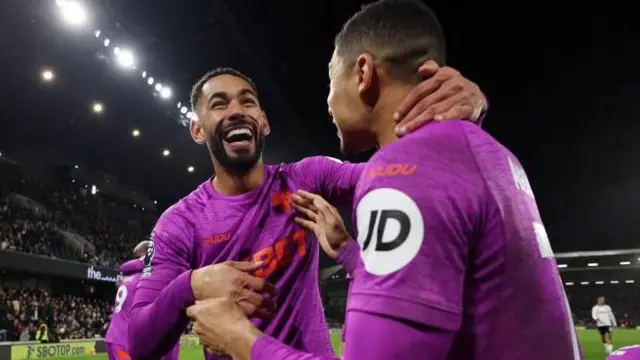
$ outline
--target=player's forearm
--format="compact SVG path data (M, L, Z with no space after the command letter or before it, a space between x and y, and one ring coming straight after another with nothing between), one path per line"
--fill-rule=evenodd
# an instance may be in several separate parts
M360 248L357 242L353 239L349 239L346 244L342 247L338 253L336 260L338 263L342 265L346 272L353 276L358 264L360 257Z
M188 322L185 309L196 302L190 284L191 271L187 271L177 277L165 287L156 289L140 288L136 289L135 305L131 312L131 317L129 325L129 351L134 359L154 359L159 358L168 352L178 341Z

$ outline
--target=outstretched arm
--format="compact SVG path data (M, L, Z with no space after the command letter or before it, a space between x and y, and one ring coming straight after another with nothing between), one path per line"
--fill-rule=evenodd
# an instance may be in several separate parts
M135 359L159 358L170 351L179 339L188 322L185 312L186 308L196 302L191 288L190 251L188 251L188 236L181 228L166 220L164 214L152 235L152 239L144 260L145 267L140 281L137 287L129 327L129 354Z

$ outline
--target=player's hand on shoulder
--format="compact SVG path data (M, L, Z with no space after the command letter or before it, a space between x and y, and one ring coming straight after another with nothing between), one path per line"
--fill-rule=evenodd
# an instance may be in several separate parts
M346 229L342 218L337 209L330 204L319 195L300 190L291 196L295 207L304 217L296 217L295 220L298 224L314 232L319 241L321 247L329 256L335 259L340 249L348 243L349 239L349 235Z
M196 300L201 301L209 299L228 298L236 302L247 316L255 316L263 318L271 318L275 310L275 304L270 296L275 294L275 287L264 279L253 276L250 273L262 267L263 263L227 261L223 263L210 265L193 271L191 277L191 286Z
M398 135L402 136L413 131L423 125L432 121L440 121L464 119L476 122L488 108L488 104L484 95L477 84L467 79L456 70L450 67L441 67L433 60L425 62L417 71L424 80L414 88L397 109L394 117L397 122L396 131Z

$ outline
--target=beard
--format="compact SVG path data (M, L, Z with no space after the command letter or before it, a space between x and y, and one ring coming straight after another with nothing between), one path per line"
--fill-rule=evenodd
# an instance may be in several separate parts
M244 125L248 125L252 128L254 147L253 151L242 154L229 154L224 145L224 131L227 126L217 126L216 131L209 134L206 143L212 157L216 159L221 166L226 170L232 173L241 175L249 172L261 158L265 142L265 134L255 125L259 122L254 119L251 120L246 117L234 120L234 125L241 123Z

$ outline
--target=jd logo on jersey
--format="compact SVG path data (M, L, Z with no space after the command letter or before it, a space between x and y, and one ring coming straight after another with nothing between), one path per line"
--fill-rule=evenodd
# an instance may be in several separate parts
M367 193L358 203L356 213L357 219L358 241L362 249L361 255L364 262L366 271L375 275L387 275L397 271L409 264L419 252L424 238L424 223L420 209L414 201L406 194L398 190L390 188L379 188Z

